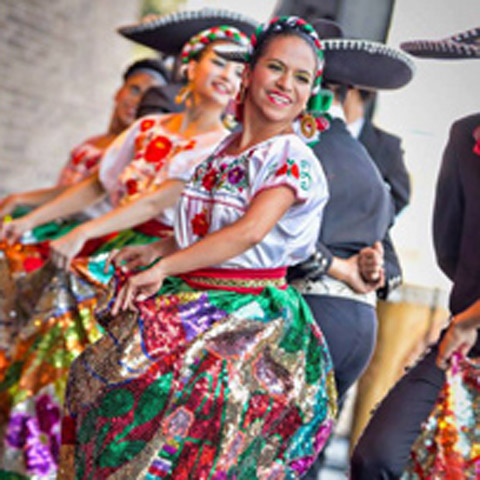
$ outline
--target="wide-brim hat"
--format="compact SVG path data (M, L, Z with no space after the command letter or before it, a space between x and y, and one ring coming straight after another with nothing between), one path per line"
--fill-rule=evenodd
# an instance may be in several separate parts
M206 29L222 25L234 26L249 37L254 31L258 24L255 20L242 14L223 9L204 8L199 10L185 11L156 16L149 16L138 23L117 28L120 34L131 40L159 51L166 55L178 55L186 42L194 35Z
M318 19L311 22L317 33L324 48L325 64L323 76L325 82L336 83L371 90L378 90L397 89L403 87L411 81L415 70L412 60L400 50L375 41L360 39L346 38L340 25L328 20Z
M408 53L417 57L433 59L480 59L480 26L479 27L439 40L419 40L409 41L401 43L400 47Z

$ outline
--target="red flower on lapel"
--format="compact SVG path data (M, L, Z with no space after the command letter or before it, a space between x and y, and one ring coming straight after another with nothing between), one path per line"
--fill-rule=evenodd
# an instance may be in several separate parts
M473 132L473 136L476 142L474 146L473 151L474 153L480 156L480 126L478 126Z

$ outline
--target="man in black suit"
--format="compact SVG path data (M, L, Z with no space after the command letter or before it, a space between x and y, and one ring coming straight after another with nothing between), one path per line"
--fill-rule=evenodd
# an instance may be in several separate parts
M394 203L396 216L409 204L411 191L410 180L403 158L403 152L400 138L379 128L371 122L369 113L374 103L375 92L356 88L352 88L348 91L345 103L345 111L348 127L353 136L359 140L365 147L379 170L384 180L389 187ZM391 291L402 283L402 270L389 232L383 241L385 268L385 285L377 291L377 296L382 299L386 299Z
M480 241L480 217L478 213L480 202L480 155L474 153L474 129L480 127L480 113L458 120L452 127L448 144L445 150L437 184L433 228L435 249L438 265L453 283L450 299L450 310L454 317L480 298L480 257L477 252ZM426 420L445 381L445 374L436 364L439 343L436 343L416 366L409 371L390 392L375 413L365 430L354 452L352 459L352 480L396 479L400 477L408 460L411 446L420 433L422 423ZM472 356L480 356L480 337L471 351Z
M451 128L449 141L445 149L437 182L433 224L434 246L438 264L447 277L453 282L450 298L450 309L453 319L449 328L449 334L457 328L456 316L480 299L480 256L477 251L480 244L480 216L477 209L480 204L480 112L456 121ZM426 420L432 409L445 380L444 372L436 365L441 339L426 354L395 386L382 402L364 431L353 453L351 464L351 480L399 479L409 459L411 447L421 431L421 424ZM415 55L430 58L480 58L480 27L440 41L419 41L402 44L402 48ZM469 355L476 357L480 356L480 339L478 337Z

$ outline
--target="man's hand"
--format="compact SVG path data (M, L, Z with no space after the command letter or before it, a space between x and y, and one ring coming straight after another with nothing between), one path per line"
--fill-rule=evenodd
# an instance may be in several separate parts
M381 242L377 241L372 247L363 248L358 255L358 260L360 273L363 279L368 283L377 283L384 273L384 250ZM378 288L383 285L380 284Z

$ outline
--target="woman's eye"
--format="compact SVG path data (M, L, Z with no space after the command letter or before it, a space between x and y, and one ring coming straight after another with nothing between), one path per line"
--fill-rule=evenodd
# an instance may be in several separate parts
M276 63L270 63L266 66L271 70L276 71L282 71L282 66Z
M213 58L212 61L215 65L222 67L225 66L225 61L222 60L218 58Z
M242 76L243 72L243 68L239 69L238 68L235 72L235 73L240 79Z
M130 88L130 93L133 95L139 95L141 92L140 88L136 85L131 85Z
M310 78L308 76L302 75L297 75L296 78L300 83L306 84L310 83Z

